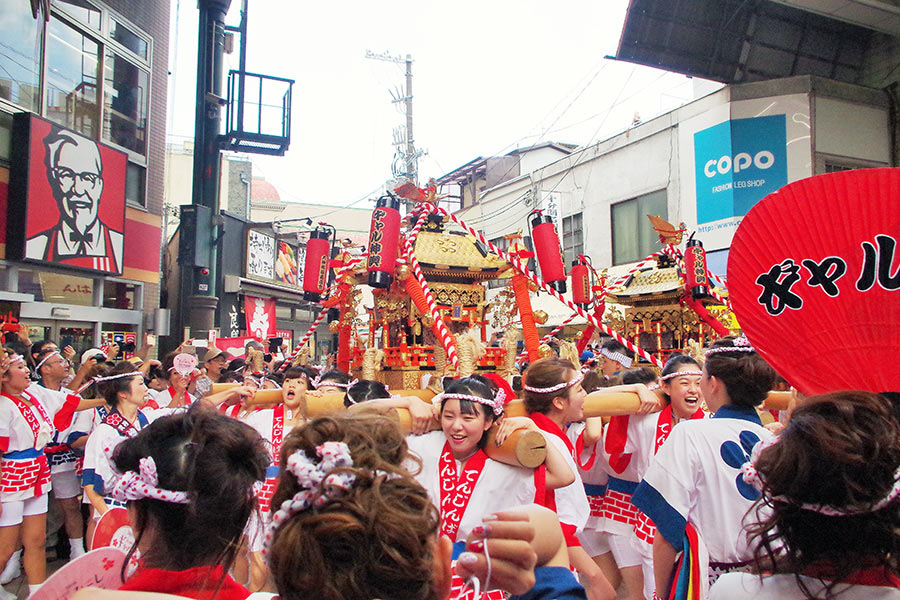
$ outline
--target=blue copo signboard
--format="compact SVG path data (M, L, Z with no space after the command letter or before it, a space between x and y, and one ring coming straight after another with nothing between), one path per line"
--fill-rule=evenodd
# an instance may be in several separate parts
M708 128L694 134L697 210L698 225L745 215L754 204L770 193L787 184L786 115L770 116L730 120Z

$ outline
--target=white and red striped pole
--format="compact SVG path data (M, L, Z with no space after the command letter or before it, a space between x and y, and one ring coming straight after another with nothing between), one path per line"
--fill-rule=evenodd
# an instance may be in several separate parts
M409 239L403 239L404 253L412 271L422 289L427 306L433 320L435 331L446 353L447 358L452 364L454 369L458 368L458 358L454 341L446 325L438 308L422 271L421 267L414 254L413 247ZM427 216L424 212L420 220Z
M437 211L447 216L478 239L500 257L508 262L520 273L535 283L543 290L568 306L574 312L580 315L597 328L609 335L649 362L657 366L662 367L661 363L657 357L632 344L629 340L599 321L544 282L529 270L518 257L511 256L497 247L476 230L472 228L451 213L439 207L430 204L430 211Z
M315 332L320 324L327 316L330 307L324 307L311 325L303 337L289 356L287 356L278 371L284 371ZM349 261L337 272L335 279L335 287L351 272L354 267L365 259L365 255L355 258Z

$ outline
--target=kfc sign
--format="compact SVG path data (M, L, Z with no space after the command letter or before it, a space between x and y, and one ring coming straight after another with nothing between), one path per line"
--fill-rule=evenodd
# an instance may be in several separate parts
M8 230L8 254L10 258L38 261L74 267L118 275L122 273L125 212L125 181L127 157L124 153L28 113L21 113L15 116L13 131L13 159L10 177Z

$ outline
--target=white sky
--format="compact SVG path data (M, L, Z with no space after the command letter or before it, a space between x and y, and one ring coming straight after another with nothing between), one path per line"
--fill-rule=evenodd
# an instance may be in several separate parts
M429 152L419 163L420 181L441 175L479 156L494 156L541 141L588 144L626 129L637 112L644 121L693 98L690 78L603 58L615 54L628 0L502 0L309 2L274 0L249 0L248 71L295 79L293 91L292 143L285 157L253 157L255 175L264 177L279 189L284 200L326 204L366 206L364 199L377 196L383 183L391 177L392 129L406 121L391 101L389 90L404 86L404 66L365 58L366 51L413 57L414 130L416 146ZM173 0L169 139L193 136L197 24L196 0ZM237 24L241 0L232 0L229 24ZM229 68L238 68L237 43L234 54L226 57Z

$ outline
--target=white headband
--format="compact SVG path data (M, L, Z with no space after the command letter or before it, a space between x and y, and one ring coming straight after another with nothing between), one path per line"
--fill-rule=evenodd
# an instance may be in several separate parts
M900 496L900 466L894 473L894 485L885 497L870 506L840 508L818 503L798 503L784 496L777 496L771 497L771 501L792 505L805 510L832 517L856 516L875 512L884 508ZM743 481L763 492L763 481L755 466L762 451L778 441L769 442L761 441L752 448L750 459L741 466Z
M600 348L599 353L609 359L619 363L623 365L623 367L627 369L631 367L633 360L632 358L626 355L619 352L614 352L604 348Z
M494 414L499 416L503 411L503 402L505 398L505 394L501 389L493 399L486 399L480 396L455 393L443 393L436 396L432 401L434 403L441 403L445 400L453 399L462 400L466 400L484 405L490 408Z
M705 351L704 355L707 356L718 353L729 352L741 352L748 353L755 352L755 348L751 345L749 341L745 336L737 337L733 342L733 346L724 346L711 348Z
M552 393L577 384L581 382L584 377L584 373L578 371L575 377L571 380L567 382L563 382L553 386L545 388L538 388L527 385L523 385L523 389L530 392L541 394Z
M39 374L40 369L47 360L54 356L62 356L59 351L52 351L45 356L35 367L35 373Z
M26 362L24 356L17 354L13 354L13 355L8 357L8 358L10 362L10 366L19 362L25 363Z
M701 376L703 375L702 371L696 370L692 370L688 371L677 371L666 375L659 378L660 382L682 376Z

